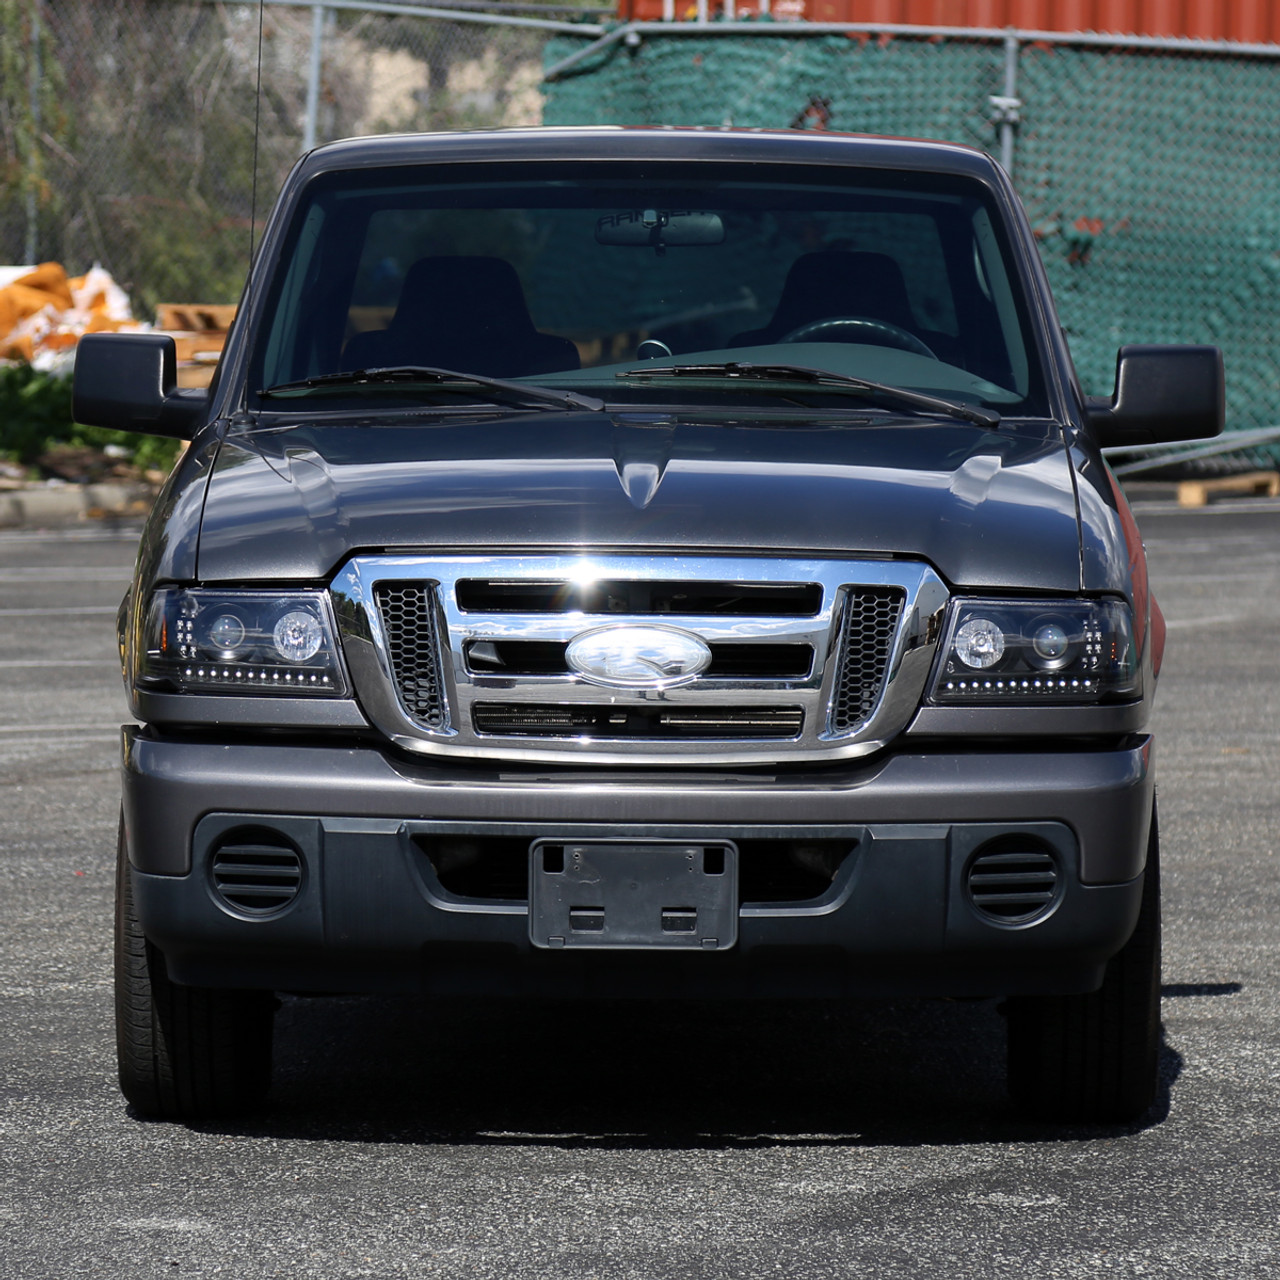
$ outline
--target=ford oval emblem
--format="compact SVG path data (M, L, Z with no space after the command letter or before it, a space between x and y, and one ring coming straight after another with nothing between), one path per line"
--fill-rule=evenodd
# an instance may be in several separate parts
M566 659L570 669L589 682L601 686L628 689L668 689L692 682L710 665L712 654L707 642L693 633L666 626L624 624L598 628L579 634L567 646Z

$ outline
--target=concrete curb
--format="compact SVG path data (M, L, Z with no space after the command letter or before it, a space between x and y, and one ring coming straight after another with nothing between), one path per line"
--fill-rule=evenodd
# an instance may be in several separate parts
M149 510L154 498L154 489L142 482L118 483L107 482L92 484L36 485L0 491L0 529L65 527L93 520L144 517Z

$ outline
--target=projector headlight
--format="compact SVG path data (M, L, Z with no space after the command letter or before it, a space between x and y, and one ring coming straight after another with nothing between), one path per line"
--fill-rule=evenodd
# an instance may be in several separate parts
M1139 677L1129 605L1117 600L1010 601L956 599L951 603L929 700L936 704L970 704L1088 703L1137 697Z
M171 588L157 591L150 601L140 651L139 685L175 692L323 696L340 696L347 692L326 592L227 591Z

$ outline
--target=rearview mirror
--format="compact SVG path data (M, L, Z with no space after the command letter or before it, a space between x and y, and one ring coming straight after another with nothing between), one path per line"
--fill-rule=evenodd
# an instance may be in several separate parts
M1115 390L1111 399L1097 398L1089 401L1089 420L1101 448L1181 442L1215 437L1223 431L1225 416L1225 379L1221 350L1212 346L1133 346L1121 347L1117 359Z
M598 218L594 235L597 242L604 245L639 247L651 247L660 252L670 247L707 246L721 244L725 237L724 223L718 214L702 211L675 211L649 209L624 211Z

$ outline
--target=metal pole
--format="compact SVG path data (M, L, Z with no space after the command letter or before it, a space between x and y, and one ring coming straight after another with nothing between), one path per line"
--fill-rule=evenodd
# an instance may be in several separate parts
M1015 156L1016 125L1019 119L1018 78L1020 43L1016 35L1009 33L1004 42L1005 59L1004 96L1006 100L1006 109L1000 125L1001 161L1006 171L1012 178Z
M38 246L38 215L37 190L39 175L38 146L42 128L41 105L42 72L41 53L42 34L41 15L41 0L34 0L31 12L31 47L29 85L30 134L28 143L27 176L25 199L26 229L24 248L24 262L32 266L37 262Z
M312 8L312 24L311 53L307 95L303 150L308 152L316 147L319 94L322 64L324 5L316 2Z

